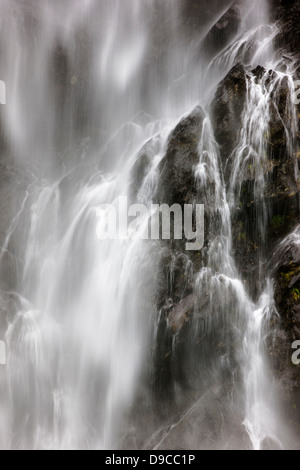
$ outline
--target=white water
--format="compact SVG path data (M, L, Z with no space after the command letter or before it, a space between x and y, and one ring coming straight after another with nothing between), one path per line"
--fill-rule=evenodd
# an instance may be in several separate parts
M147 204L152 203L158 176L158 165L164 154L168 135L180 118L199 103L208 106L218 83L239 60L254 67L259 64L271 69L278 64L271 44L277 28L268 24L267 1L245 1L241 12L243 20L235 37L217 57L197 57L199 37L203 39L208 28L204 24L196 38L187 39L180 23L181 1L129 0L68 0L61 2L53 0L3 0L0 5L1 23L0 35L2 68L7 85L8 103L4 110L4 126L11 158L18 167L33 174L25 199L7 234L2 253L6 251L12 236L17 232L18 283L15 314L10 313L6 338L8 352L6 401L0 424L0 443L2 448L67 449L85 448L94 449L117 447L119 437L126 433L126 419L139 389L142 375L147 373L152 331L158 326L154 301L155 271L161 255L157 244L135 240L100 243L96 236L96 209L100 204L117 203L118 197L127 194L130 188L130 171L142 146L148 141L148 151L154 160L136 199ZM268 127L270 94L282 76L277 76L269 91L263 79L257 84L249 71L247 101L242 134L235 153L229 194L226 194L219 153L208 114L199 146L199 165L194 172L201 191L213 179L215 192L206 196L212 211L220 214L222 223L210 248L208 266L197 274L196 292L199 297L210 291L210 302L213 313L205 327L209 333L221 322L229 322L235 329L235 359L241 366L243 375L239 399L245 426L254 449L261 449L267 439L281 447L273 386L263 352L263 341L272 304L272 290L268 282L257 305L252 301L241 280L233 260L230 211L237 201L241 174L251 165L257 169L257 193L264 185L261 159L265 154L264 137ZM218 20L230 2L219 2L211 13L211 26ZM67 69L63 79L55 77L51 63L55 51L59 58L58 70ZM152 57L162 38L164 43L162 56ZM19 221L25 208L30 214L24 228ZM290 138L295 130L286 129ZM245 160L244 149L250 150Z

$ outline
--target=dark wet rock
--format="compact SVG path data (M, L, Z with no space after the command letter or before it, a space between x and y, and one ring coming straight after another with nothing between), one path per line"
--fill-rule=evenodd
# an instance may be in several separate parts
M273 332L268 343L268 351L273 368L280 381L285 412L289 420L291 425L298 425L300 420L300 410L298 406L300 402L300 366L292 364L292 355L294 351L292 347L293 342L300 339L300 257L299 230L288 237L279 247L275 253L272 261L273 265L275 296L275 304L279 317L274 316L273 321Z
M226 175L230 175L231 166L230 157L238 142L241 129L242 119L242 115L244 108L247 88L246 81L246 73L244 68L240 63L232 69L220 84L212 104L212 119L215 130L216 139L220 146L220 150L223 167L227 169Z
M280 384L287 414L293 422L299 422L299 369L291 363L291 342L300 337L300 253L297 244L289 243L284 252L275 252L275 247L299 222L299 185L295 177L295 161L300 155L290 155L284 123L289 128L291 117L287 111L288 88L287 79L283 78L272 95L270 129L266 136L266 157L263 169L265 184L262 194L255 194L256 174L252 169L245 173L241 186L240 200L232 214L232 227L235 258L248 290L254 299L259 296L264 288L263 284L270 270L270 260L273 264L276 315L271 318L271 329L268 341L268 353ZM222 313L222 305L216 302L217 296L215 292L202 299L195 297L193 290L195 279L194 275L206 263L202 252L198 258L192 254L184 255L183 244L166 242L157 279L157 296L155 300L159 312L159 321L154 351L154 362L153 387L163 406L159 411L165 417L174 405L175 390L182 389L186 394L200 386L191 379L200 376L202 383L208 384L210 379L206 374L220 357L234 369L228 338L234 343L234 332L224 317L210 338L204 338L205 325L211 320L215 309ZM159 168L160 175L155 203L181 204L193 201L204 202L195 183L194 168L199 160L198 147L203 125L204 113L198 107L191 115L182 120L171 134L166 154ZM230 182L232 153L238 144L246 101L247 81L252 74L258 83L264 79L266 88L273 84L277 74L260 66L247 70L241 64L237 64L220 84L211 108L212 121L220 151L226 185ZM217 396L212 392L211 402L206 397L195 403L195 407L153 435L146 447L150 449L158 445L160 449L177 448L179 441L184 449L221 446L218 431L233 423L237 424L235 430L231 429L228 434L240 436L239 447L247 448L249 441L238 417L231 415L221 423L217 419L223 412ZM142 151L133 171L137 191L149 169L151 157ZM221 47L221 38L228 38L230 33L224 16L211 30L211 37L215 38L213 48ZM282 29L281 41L288 43L295 26ZM210 207L206 207L209 215L206 244L211 239L209 226L211 219ZM266 231L260 232L259 223L263 216L266 224ZM293 39L289 50L297 48L297 40ZM277 447L271 442L265 442L264 448ZM214 358L211 349L211 343L217 344ZM209 432L198 435L198 429L205 429ZM226 370L224 384L230 375L230 371ZM226 305L225 311L232 311L232 305ZM276 2L282 10L284 2ZM298 8L294 1L290 3L292 7ZM189 8L196 8L196 1ZM229 442L229 448L237 443ZM190 266L187 274L188 258Z
M174 240L171 233L171 240L166 240L161 242L162 251L158 270L156 274L156 301L157 309L160 314L154 357L155 379L155 390L166 397L171 395L170 386L172 389L172 349L173 335L183 329L186 321L193 314L192 301L195 278L194 273L198 271L202 263L202 252L186 252L186 239ZM199 161L198 147L201 136L205 114L201 108L197 107L192 113L181 120L169 136L165 155L158 168L158 181L154 202L158 204L178 204L182 207L187 203L201 202L195 178L195 167ZM130 198L135 201L139 192L151 167L154 156L157 152L155 139L151 139L140 152L131 170Z
M240 7L240 1L238 0L233 3L218 21L216 22L207 35L203 43L201 48L204 53L217 53L226 47L226 46L234 37L238 31L240 23L241 16Z
M254 69L252 70L252 74L259 80L263 78L266 73L266 69L263 67L259 65L260 66L258 66Z
M153 356L153 365L154 369L153 378L153 389L158 402L162 403L164 408L166 403L171 403L175 396L175 390L174 386L176 382L186 387L185 359L186 349L189 342L189 322L193 316L193 309L195 298L193 293L195 280L191 262L187 256L181 252L175 251L166 247L165 252L161 257L160 263L157 275L156 303L159 316ZM183 351L177 346L181 345ZM163 408L160 412L164 413Z
M218 87L215 97L212 104L212 120L215 131L215 135L220 148L221 158L225 177L225 181L229 186L232 167L232 159L240 137L244 107L245 109L247 86L247 76L244 68L240 63L230 71ZM247 241L247 236L249 233L249 228L253 226L252 221L247 227L249 217L244 216L245 207L248 208L249 200L252 201L254 197L249 196L245 205L241 200L241 207L233 216L233 235L236 255L244 277L254 279L258 259L258 255L254 257L255 252L254 247L254 241ZM256 73L263 73L260 68ZM242 194L246 190L242 188Z
M183 204L193 202L197 196L197 192L194 169L199 161L198 145L201 137L203 122L205 115L201 108L197 107L194 111L180 122L173 131L169 139L166 155L161 162L159 169L161 173L160 175L157 193L157 202L171 205L176 203Z
M232 214L233 238L235 257L243 279L247 284L252 295L256 297L260 295L263 287L262 280L267 276L267 262L261 263L261 260L268 260L272 255L272 251L280 239L292 230L299 219L299 209L298 194L292 193L284 193L282 194L274 192L270 197L257 201L253 201L253 189L244 192L241 199L241 208ZM267 226L265 231L260 231L257 225L257 216L262 217L266 210Z
M178 304L193 292L194 282L194 271L192 262L186 252L174 250L167 243L162 254L161 253L161 258L159 270L157 274L157 305L159 310L170 304L170 299L172 299L172 307Z
M300 32L299 28L300 16L300 8L298 0L272 0L272 7L271 11L274 20L278 21L280 25L279 32L276 38L276 45L281 48L285 48L287 51L295 53L295 52L300 51Z
M168 142L166 154L159 166L159 178L155 202L168 205L179 204L182 208L185 204L202 203L201 196L198 191L195 176L195 167L199 161L198 145L201 137L203 122L205 116L202 108L198 107L189 115L182 119L171 134ZM193 288L193 280L189 279L190 273L198 270L202 261L201 252L187 252L185 246L187 240L174 240L171 235L171 240L163 242L167 246L166 257L162 258L159 278L158 297L158 305L160 309L166 302L171 297L175 305L191 293ZM172 280L170 283L170 275Z
M187 375L185 369L187 349L189 341L190 327L189 322L193 316L195 299L193 294L195 282L195 275L203 264L203 251L187 252L185 245L187 240L174 240L171 235L171 240L162 241L163 251L157 275L156 304L160 314L154 356L154 387L155 393L164 404L173 400L175 383L179 383L183 386L187 386ZM195 168L199 161L198 147L202 132L205 115L201 108L197 107L191 114L181 120L169 137L165 156L158 167L159 175L155 202L159 204L179 204L182 208L185 204L198 203L203 203L203 195L199 191L195 177Z
M160 151L159 141L159 137L153 137L145 144L138 154L136 160L132 166L130 174L130 183L129 194L131 201L135 202L146 178L149 173L154 158Z
M133 200L135 200L144 180L148 173L150 168L151 160L149 156L146 152L142 152L139 156L132 169L131 176L132 174L132 179L130 191L130 195Z
M190 317L193 313L195 304L195 296L192 294L186 298L179 303L170 313L168 317L169 325L171 329L173 334L174 334L182 328L185 323L189 321Z
M195 171L200 159L199 150L199 143L202 136L203 124L205 118L205 114L199 105L189 115L182 119L170 135L165 156L160 163L158 170L159 174L156 194L154 200L156 204L166 204L171 206L178 203L184 211L184 204L205 204L205 249L208 245L212 226L220 225L220 221L215 211L215 179L210 180L206 187L200 190L199 185L196 179ZM186 241L183 234L182 240L175 240L172 233L170 242L171 248L189 256L193 264L195 271L198 271L203 262L205 250L186 252Z
M275 287L276 285L275 295L276 305L279 312L284 323L285 328L291 336L291 340L296 340L298 337L293 330L300 327L299 319L300 305L300 249L298 237L298 232L296 231L293 235L289 236L286 241L281 244L274 257L274 263L276 260L275 275Z
M254 295L258 295L261 290L261 281L257 273L263 266L259 265L259 258L271 255L277 242L293 230L299 220L299 195L298 184L295 177L296 155L290 153L286 130L290 127L292 120L290 112L287 77L278 82L271 95L269 129L264 138L266 147L263 169L265 184L262 192L258 194L256 190L257 185L255 165L249 165L249 171L245 171L241 184L239 205L232 213L232 222L235 256L243 278L248 282ZM212 108L215 131L220 147L223 164L225 171L225 180L229 185L231 174L231 162L240 134L242 118L246 103L246 81L251 79L240 65L231 71L220 85ZM257 83L261 82L267 87L271 86L272 82L276 77L276 73L259 66L250 73L256 77ZM265 219L266 229L262 233L258 228L257 223L259 219Z

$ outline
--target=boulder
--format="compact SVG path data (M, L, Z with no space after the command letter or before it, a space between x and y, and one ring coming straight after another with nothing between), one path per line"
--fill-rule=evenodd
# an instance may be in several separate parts
M224 170L226 167L226 176L229 176L231 171L231 163L230 158L233 151L237 146L241 130L242 118L245 102L247 89L246 78L246 72L244 68L241 64L237 64L227 75L218 87L216 94L211 106L212 114L212 120L215 131L215 136L220 147L221 158Z
M197 196L197 190L195 178L195 167L199 161L198 147L201 135L205 114L199 105L193 112L186 117L182 119L171 134L168 144L166 154L160 164L160 174L156 199L158 203L164 203L171 206L175 203L181 204L190 203L194 201Z
M189 321L190 317L193 313L195 304L195 296L192 294L186 298L179 303L175 308L174 307L168 317L169 325L171 329L173 334L179 331L185 323Z

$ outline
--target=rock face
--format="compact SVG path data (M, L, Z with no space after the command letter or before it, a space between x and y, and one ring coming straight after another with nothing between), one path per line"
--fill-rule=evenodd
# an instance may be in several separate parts
M174 381L184 381L182 368L183 364L183 358L175 357L172 351L173 335L179 333L177 340L183 344L187 344L188 323L193 314L195 301L193 293L195 280L194 274L199 268L202 262L202 252L192 252L188 255L185 249L185 239L181 240L164 241L164 253L162 257L157 278L157 307L161 312L161 319L158 326L157 349L154 357L155 381L154 388L160 397L172 398ZM199 161L198 146L202 133L205 114L201 108L197 107L191 114L181 120L169 137L166 153L159 166L159 175L155 203L168 205L179 204L182 208L184 204L202 203L201 196L198 191L195 175L195 168Z
M184 325L189 319L194 310L195 306L195 296L191 294L179 303L176 308L172 308L172 309L169 315L169 326L171 329L173 334L176 334Z
M183 204L193 201L197 194L194 169L199 161L198 146L205 116L203 110L198 106L192 113L181 121L174 130L170 137L166 154L160 165L160 175L157 196L158 203L165 203L171 205L175 203Z
M220 149L226 184L230 185L232 170L232 165L236 157L238 143L241 138L241 126L247 127L251 124L245 121L247 86L247 81L254 80L270 91L269 106L270 106L269 125L262 144L265 149L265 155L262 161L262 173L260 177L264 179L263 187L258 194L257 185L258 174L255 167L256 163L250 160L241 177L239 203L237 208L232 212L234 245L237 261L243 276L250 284L254 294L259 292L259 286L258 265L262 252L272 254L277 242L290 232L295 226L299 218L299 193L295 175L297 155L290 152L287 136L287 130L292 124L293 120L290 109L287 78L278 78L274 72L258 67L254 70L247 70L241 65L236 65L219 85L212 107L212 117L215 129L215 133ZM258 216L264 219L263 233L256 229ZM274 79L276 84L274 88Z
M166 153L159 166L159 176L155 202L169 205L178 204L183 208L184 204L201 203L201 195L198 190L195 175L195 168L199 161L198 147L202 132L205 115L201 108L197 107L191 114L186 117L179 123L171 134L168 143ZM159 289L158 304L160 309L165 304L170 297L173 298L174 306L183 300L185 296L189 296L193 287L193 280L188 279L192 272L199 268L202 258L200 252L190 252L188 257L185 248L185 239L181 240L172 240L165 243L166 254L163 258L161 264L162 268L160 278L165 278L165 282L160 285L168 285L167 291L163 288ZM171 271L173 279L171 287L166 277L168 276ZM184 278L186 287L182 290L182 284Z
M236 152L241 139L242 127L246 125L247 95L251 81L261 86L269 93L269 123L262 147L265 153L261 158L259 174L254 165L248 164L241 175L236 206L231 208L231 226L233 238L233 251L236 263L251 295L255 301L263 291L263 281L270 276L274 276L275 302L279 317L274 316L268 346L270 360L282 386L286 409L288 413L299 403L299 368L291 364L291 343L300 337L300 261L299 246L293 237L280 244L295 228L300 222L299 207L299 187L296 177L297 151L296 141L292 142L295 153L291 153L287 131L293 120L289 98L289 84L286 78L260 67L252 70L238 63L220 83L211 107L211 120L215 137L220 149L221 169L229 198ZM199 253L187 253L181 241L167 241L163 243L163 252L157 279L157 290L156 305L160 312L154 356L153 386L162 403L172 403L174 384L184 387L189 387L189 376L197 374L188 360L188 349L193 349L194 353L205 354L196 342L191 344L191 330L195 317L202 321L201 312L209 312L209 296L198 298L194 292L196 273L206 265L209 246L218 232L218 225L211 229L214 201L209 199L214 183L210 182L205 191L199 189L195 176L195 170L199 160L199 143L203 134L206 115L198 106L192 113L181 120L169 137L166 152L158 168L158 179L155 202L168 205L206 202L206 229L205 248ZM133 170L134 192L135 195L149 170L151 158L145 146ZM222 340L222 335L215 334L214 340L220 347L218 354L232 354ZM235 338L226 321L220 325L220 330L230 338ZM258 176L263 182L259 192L257 184ZM300 417L294 412L291 420L296 422ZM167 445L171 445L172 438L171 434L166 440Z
M291 52L293 56L297 58L297 54L300 53L300 33L299 29L300 13L300 6L298 0L272 0L272 9L271 9L273 17L276 20L280 23L279 33L276 39L277 45L279 48L286 49L287 52Z
M299 431L300 411L300 370L299 366L293 364L291 358L293 352L292 348L292 344L300 339L300 246L299 242L300 238L300 230L298 228L281 243L274 256L273 263L273 270L275 285L275 298L276 308L280 316L274 318L274 330L269 342L269 350L273 366L281 381L283 394L282 393L286 412L291 424Z
M300 319L299 315L300 301L300 260L299 229L296 229L294 233L285 239L280 245L275 254L275 258L276 262L275 269L276 288L275 297L276 303L280 311L285 313L283 319L283 323L290 336L291 340L294 341L300 337Z
M231 168L231 154L237 145L241 131L242 121L242 115L244 108L247 90L246 79L246 73L244 68L241 64L237 64L220 84L212 104L212 118L215 130L215 136L220 146L220 150L223 166L223 168L227 168L226 174L229 175Z
M300 417L298 411L300 400L300 369L291 363L291 346L294 341L300 339L300 273L299 231L292 232L300 224L299 203L299 183L296 178L299 155L297 151L297 134L291 154L286 130L291 128L293 120L289 100L289 85L286 77L276 82L276 86L270 96L270 122L265 144L267 158L263 164L263 174L264 182L262 190L259 194L255 191L257 176L251 168L242 175L239 206L232 213L232 225L235 256L239 268L253 296L257 298L261 291L261 281L268 276L273 276L275 292L275 308L279 315L272 320L273 328L269 343L270 360L281 383L286 411L292 423L299 423ZM275 74L260 67L248 72L239 64L228 75L220 85L212 109L215 133L220 146L226 182L230 175L235 146L239 138L245 105L246 91L246 81L253 75L259 83L262 79L267 89L274 82ZM258 231L258 219L263 220L263 234ZM261 259L269 259L268 263L261 265Z
M276 307L280 317L277 333L277 350L272 349L272 354L275 359L276 368L282 378L287 391L286 396L287 407L290 411L292 421L299 421L300 391L300 368L292 365L290 350L292 342L300 338L300 299L298 295L299 287L300 260L299 245L299 228L282 241L273 258L273 268L275 287L275 297ZM281 48L284 58L286 53L295 64L295 80L300 78L300 31L299 27L300 15L300 6L298 0L272 0L272 12L279 25L279 33L276 39L277 46ZM288 189L282 189L282 200L281 209L287 208L289 233L291 225L299 226L299 179L292 188L291 162L285 159L281 152L277 152L278 158L285 171L277 172L285 180L278 186L283 188L284 184L293 190L288 199ZM299 147L300 139L298 126L296 153L295 158L298 162L299 168ZM278 223L284 227L284 221L278 218ZM297 108L298 118L300 117L299 104ZM284 96L284 89L280 95ZM282 226L280 232L282 233Z

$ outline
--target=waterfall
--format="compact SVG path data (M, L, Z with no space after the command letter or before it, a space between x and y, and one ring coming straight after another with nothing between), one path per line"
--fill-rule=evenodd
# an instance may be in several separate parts
M12 217L1 244L0 264L13 251L16 267L16 285L0 292L0 305L5 304L7 361L5 376L0 375L1 416L0 421L0 448L16 449L97 449L126 448L129 435L140 436L153 448L163 449L173 431L177 432L192 406L216 388L230 388L227 408L236 410L244 447L257 449L285 447L284 426L277 410L277 389L265 352L265 341L275 309L271 277L264 268L268 206L258 203L255 229L260 239L260 290L255 296L243 278L235 259L232 225L233 213L240 204L245 174L253 182L255 202L260 200L266 184L265 167L269 147L267 138L283 81L287 82L288 106L284 128L290 155L294 154L297 118L293 100L292 66L284 72L273 41L279 27L270 23L268 0L233 1L212 0L210 9L199 1L205 14L192 29L184 22L187 5L183 0L2 0L0 7L0 70L7 87L7 104L1 108L1 132L4 136L3 158L23 176L25 188L17 207L11 206ZM176 375L176 358L184 353L190 393L187 401L178 383L172 384L177 412L182 412L182 419L161 437L161 430L167 423L165 416L158 424L149 418L156 410L150 384L155 387L155 363L163 340L164 308L157 308L158 273L167 249L158 241L131 237L117 240L97 239L98 207L111 204L118 215L120 197L150 207L156 198L162 164L174 127L200 103L204 114L200 139L197 144L198 162L193 169L196 187L209 220L209 245L203 251L206 262L193 271L188 254L173 259L174 266L181 263L184 283L180 301L186 297L186 284L195 279L192 295L197 299L185 346L176 334L164 352L170 356L172 374ZM212 121L212 102L219 83L238 62L245 65L246 94L240 133L227 165L223 164ZM210 51L203 46L214 27L235 2L240 22L219 49ZM169 309L173 306L175 275L168 272L170 300ZM227 436L221 436L216 445L227 449ZM103 211L100 222L106 227L107 215ZM264 68L259 77L253 70L259 66Z

